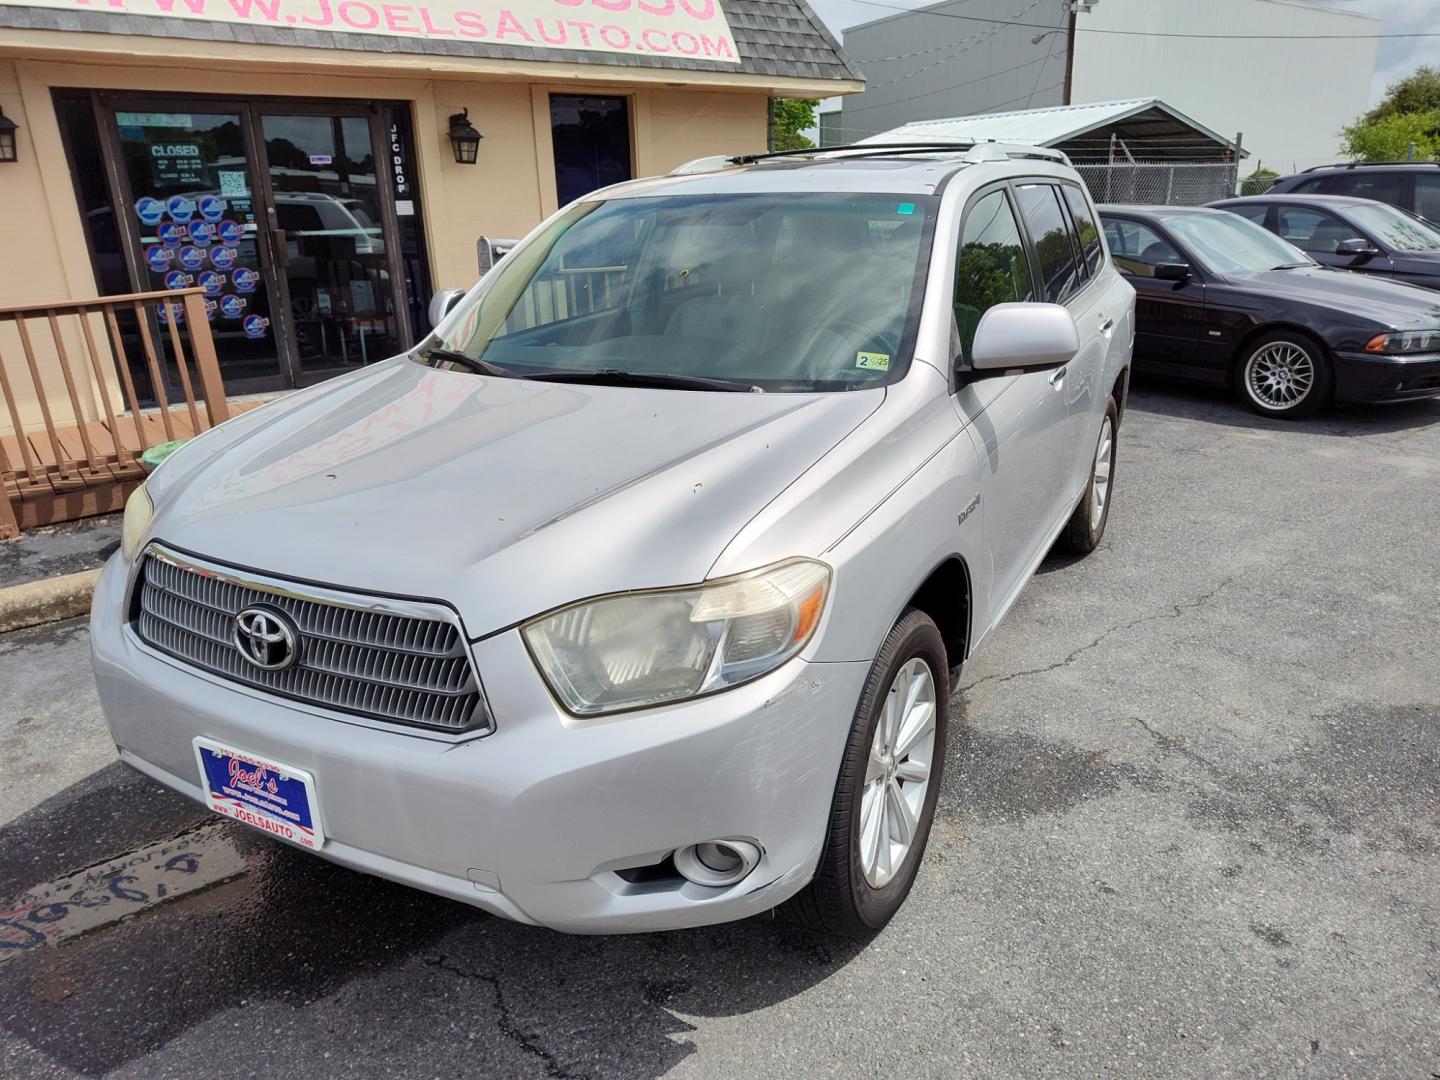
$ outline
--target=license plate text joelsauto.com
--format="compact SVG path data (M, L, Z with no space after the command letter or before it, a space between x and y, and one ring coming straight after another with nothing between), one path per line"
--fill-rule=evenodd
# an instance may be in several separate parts
M195 748L207 805L218 813L307 848L319 848L324 842L316 801L313 778L304 771L266 760L203 738L196 738Z
M366 0L0 0L1 4L126 15L142 15L324 31L441 40L486 41L509 46L687 57L725 63L740 63L727 18L716 0L426 0L420 3L388 3Z

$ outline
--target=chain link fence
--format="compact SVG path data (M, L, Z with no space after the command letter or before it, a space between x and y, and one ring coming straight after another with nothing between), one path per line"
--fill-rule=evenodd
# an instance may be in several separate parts
M1075 167L1097 203L1115 203L1196 206L1234 195L1237 189L1237 166L1233 163L1153 162L1126 162L1120 163L1076 163Z

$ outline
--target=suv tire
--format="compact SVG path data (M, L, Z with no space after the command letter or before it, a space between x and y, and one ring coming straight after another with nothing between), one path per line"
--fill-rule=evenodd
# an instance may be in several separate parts
M1094 454L1090 476L1080 502L1061 534L1060 543L1065 550L1081 555L1088 554L1098 546L1105 531L1112 500L1118 428L1118 409L1113 397L1108 400Z
M948 722L949 668L943 637L933 620L924 612L908 608L888 634L865 682L841 765L819 866L811 883L789 903L792 914L809 928L837 937L866 938L884 927L902 904L912 887L928 838L942 779Z
M1273 331L1263 335L1246 345L1236 371L1235 385L1240 397L1251 410L1261 415L1284 419L1298 419L1312 415L1328 404L1333 386L1333 370L1323 348L1307 337L1287 331Z

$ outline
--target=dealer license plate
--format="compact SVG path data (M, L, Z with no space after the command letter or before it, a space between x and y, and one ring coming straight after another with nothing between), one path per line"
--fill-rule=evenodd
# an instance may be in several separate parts
M194 743L207 804L212 810L273 835L308 848L319 848L324 842L319 816L313 777L307 772L204 738L195 738Z

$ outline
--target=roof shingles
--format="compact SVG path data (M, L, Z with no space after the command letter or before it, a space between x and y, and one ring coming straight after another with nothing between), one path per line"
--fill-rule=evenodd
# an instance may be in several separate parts
M721 0L740 56L739 65L680 56L634 55L566 49L541 49L489 43L399 37L341 32L334 33L188 19L113 14L91 10L65 11L49 8L0 5L0 27L157 36L190 40L223 40L313 48L445 55L751 74L788 78L861 81L862 75L805 0Z

